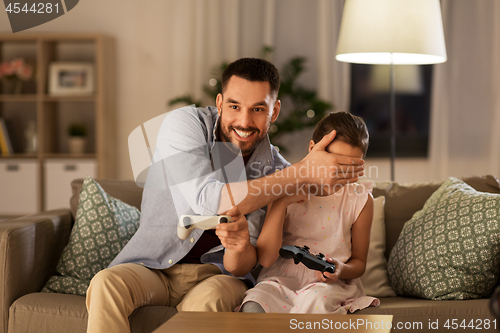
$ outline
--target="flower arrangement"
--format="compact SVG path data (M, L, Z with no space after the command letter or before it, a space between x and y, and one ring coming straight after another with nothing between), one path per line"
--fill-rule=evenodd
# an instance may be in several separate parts
M5 61L1 63L0 68L0 79L6 78L7 79L13 79L17 78L26 81L30 80L33 76L33 67L22 58L18 58L10 61Z
M32 65L28 63L22 58L17 58L10 61L5 61L0 64L0 78L4 83L6 85L10 86L10 89L6 89L10 92L17 93L17 94L21 93L23 89L23 82L30 81L33 77L34 73L34 69Z

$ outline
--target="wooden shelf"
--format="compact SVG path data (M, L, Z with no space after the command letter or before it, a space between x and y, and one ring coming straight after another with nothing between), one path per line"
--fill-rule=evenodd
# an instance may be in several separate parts
M79 95L57 96L48 95L26 94L0 94L0 102L36 102L40 100L44 102L95 102L97 99L96 95Z
M71 96L58 96L44 95L43 98L42 98L44 102L95 102L96 100L96 96L94 95Z
M55 159L94 159L96 158L96 154L90 154L92 153L86 154L79 154L59 153L48 153L42 155L41 158L48 159L46 158Z
M98 33L23 33L19 34L5 33L0 33L0 40L3 42L36 42L40 41L49 42L94 42L98 39L107 39L111 37Z
M0 155L0 159L36 159L38 158L37 154L31 154L19 153L15 153L6 156L2 155Z
M37 100L37 95L35 94L0 94L0 102L36 102Z
M93 165L95 178L116 178L116 99L116 64L115 43L113 38L104 34L96 33L33 33L11 34L0 33L0 61L10 60L19 57L35 62L35 83L29 86L28 94L0 94L0 117L5 120L14 151L22 151L26 143L24 134L30 123L35 123L38 152L33 154L16 153L6 156L0 155L0 160L7 164L9 160L22 159L24 163L37 164L36 175L36 187L39 198L38 210L43 211L47 206L47 198L55 191L52 183L58 182L48 181L47 171L49 164L68 159L79 165ZM48 90L50 78L49 68L51 63L73 62L94 63L94 93L90 95L49 95ZM87 153L77 155L66 153L69 149L67 129L73 123L83 123L87 128ZM0 186L0 200L9 193L9 189ZM34 160L38 163L33 163L27 159Z

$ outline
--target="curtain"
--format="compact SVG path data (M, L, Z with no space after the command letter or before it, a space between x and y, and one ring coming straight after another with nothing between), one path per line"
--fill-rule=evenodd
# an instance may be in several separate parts
M317 58L318 64L318 95L322 98L333 101L336 110L349 110L350 98L350 68L349 64L341 62L335 60L336 49L343 9L343 1L319 0L318 7L318 27L317 32L319 37Z
M431 137L429 172L433 178L441 179L452 176L491 174L500 177L500 2L493 0L478 1L456 0L442 0L443 21L448 58L446 63L435 66L433 82L432 102Z
M170 96L181 96L189 93L207 104L214 105L215 101L208 99L204 94L202 88L214 76L213 69L223 62L231 62L241 57L248 56L258 57L263 45L273 45L274 32L275 0L254 0L250 1L238 0L185 0L181 1L170 1L169 11L171 20L168 33L171 47L169 75L170 75L168 91Z

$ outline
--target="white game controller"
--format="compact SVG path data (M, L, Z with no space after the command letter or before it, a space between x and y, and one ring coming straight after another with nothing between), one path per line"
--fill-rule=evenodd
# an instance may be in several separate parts
M206 230L211 229L215 229L216 226L221 223L227 223L232 222L232 218L226 215L212 216L190 215L180 215L179 222L177 230L178 237L183 240L189 237L193 229L201 229Z

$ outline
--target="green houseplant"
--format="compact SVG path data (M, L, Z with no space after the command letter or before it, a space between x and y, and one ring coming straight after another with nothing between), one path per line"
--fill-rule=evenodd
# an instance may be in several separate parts
M68 131L69 138L68 141L68 145L70 154L81 154L85 153L86 142L87 142L86 138L87 130L85 125L80 123L74 123L69 126Z

